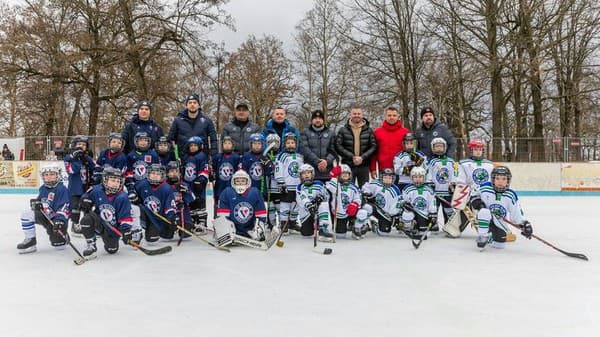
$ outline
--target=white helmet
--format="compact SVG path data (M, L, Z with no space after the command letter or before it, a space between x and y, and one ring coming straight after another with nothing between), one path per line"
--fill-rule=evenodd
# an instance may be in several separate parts
M442 155L446 153L447 147L447 143L445 139L440 137L435 137L431 142L431 147L432 153L438 155ZM436 153L435 148L434 150L436 144L443 144L444 148L443 152L440 152Z
M272 134L268 134L266 138L267 148L271 148L275 150L276 153L279 150L281 141L279 135L275 133L270 133Z
M415 186L419 187L423 185L425 181L426 171L423 167L418 166L414 166L410 172L410 176L411 180ZM423 179L419 182L415 182L414 179L416 177L422 177Z
M54 164L46 164L40 168L40 174L42 181L45 186L49 188L53 188L57 186L61 180L61 169L58 165ZM53 178L51 179L45 179L47 178Z
M237 170L233 175L231 179L231 184L232 188L237 192L235 193L241 194L245 193L250 187L251 185L251 181L250 177L246 171L242 170ZM243 179L245 181L239 181Z
M341 167L341 171L340 175L338 179L341 182L339 183L344 183L351 182L352 180L352 173L351 169L348 165L344 164L341 164L340 167ZM343 179L341 175L345 173L349 173L349 178L347 179Z
M311 185L313 182L315 174L315 170L314 169L311 165L307 164L304 164L300 166L299 171L300 178L302 183L306 185ZM306 172L310 172L311 173L311 177L310 178L306 178L302 175Z

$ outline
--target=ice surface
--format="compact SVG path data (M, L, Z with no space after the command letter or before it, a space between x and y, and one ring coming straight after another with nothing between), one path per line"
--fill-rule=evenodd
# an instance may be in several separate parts
M127 247L114 256L107 255L99 243L99 257L80 266L73 264L72 250L55 251L49 244L46 234L38 225L38 252L19 256L14 246L23 239L19 223L20 210L28 206L29 195L0 195L0 210L4 223L0 230L1 302L0 337L71 336L174 336L417 336L598 336L600 327L600 239L597 230L599 197L523 197L522 202L536 234L565 250L588 254L589 262L566 257L536 240L529 241L520 236L503 251L490 248L481 253L475 246L475 233L469 228L461 239L447 239L440 234L432 237L415 250L407 238L380 238L369 234L363 241L341 240L329 246L335 250L330 256L313 253L312 240L295 236L284 237L285 247L275 247L267 252L236 246L229 255L197 241L187 241L167 255L148 256ZM73 243L83 249L83 239L76 238Z

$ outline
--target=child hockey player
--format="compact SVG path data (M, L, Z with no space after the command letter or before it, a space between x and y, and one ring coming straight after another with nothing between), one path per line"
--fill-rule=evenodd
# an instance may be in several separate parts
M189 185L181 179L181 173L179 164L175 161L171 161L166 165L167 182L173 190L177 213L176 220L178 215L180 221L183 220L183 227L189 230L193 229L193 222L190 213L190 204L194 201L195 197ZM189 236L189 234L180 231L179 235L184 238Z
M159 163L165 167L171 161L175 160L175 156L174 152L171 148L171 144L168 142L168 138L166 136L162 136L158 138L158 139L155 145L155 149L157 153L159 159Z
M119 239L121 238L126 245L135 240L132 230L132 218L131 203L128 198L127 194L123 191L123 178L120 170L112 167L106 167L103 172L102 180L102 184L94 186L91 190L84 194L81 199L81 209L85 214L81 221L82 233L86 239L87 245L83 252L83 256L91 256L95 254L97 250L96 241L96 235L100 235L104 244L104 248L109 254L113 254L117 252L119 248ZM140 238L135 238L137 242Z
M227 187L221 194L219 200L219 206L217 212L218 216L214 223L214 232L217 243L221 246L225 246L234 243L239 243L257 248L267 248L264 243L265 239L266 211L264 201L261 194L257 188L251 186L251 179L247 172L243 170L239 170L232 175L231 183L231 187ZM279 232L274 231L271 235L275 235Z
M272 228L273 224L277 224L277 218L280 213L280 209L282 193L281 193L274 175L274 167L273 172L269 175L269 179L265 180L267 184L267 189L266 196L263 196L267 204L268 220L269 227ZM264 151L265 155L270 161L274 163L279 153L281 140L277 133L271 133L267 135L266 142L266 150Z
M67 223L69 204L69 194L66 187L62 184L60 170L58 166L52 165L48 165L40 167L40 173L43 184L40 186L38 196L34 199L30 199L30 210L24 211L21 215L21 224L25 237L24 241L17 245L18 252L22 254L35 252L37 242L35 224L37 223L45 228L50 240L51 245L59 249L64 248L67 239Z
M261 134L252 134L249 138L250 146L250 150L244 153L241 160L241 168L245 170L250 176L252 183L252 187L258 188L264 198L267 193L267 184L273 171L273 162L266 156L262 154L265 149L265 140Z
M370 216L372 215L376 218L376 222L373 227L375 232L379 235L389 235L394 224L402 208L401 192L394 183L396 178L394 172L390 167L379 171L379 180L372 180L362 186L362 195L365 197L366 203L361 209L365 211L357 213L357 225L361 228L363 233Z
M146 179L147 175L147 167L152 164L158 163L158 156L155 150L150 148L151 143L151 139L146 132L139 132L135 134L134 141L135 149L130 152L127 156L127 160L128 160L125 183L128 191L133 190L135 183L141 180Z
M284 151L279 154L275 162L275 178L281 198L280 209L280 226L282 230L290 228L296 230L296 222L298 214L296 202L296 187L300 184L299 169L304 163L303 156L297 152L298 148L298 140L295 134L291 132L284 135ZM275 221L271 221L271 226L276 226Z
M455 213L450 203L452 198L451 191L451 186L454 185L456 176L455 171L455 161L446 155L447 149L447 143L442 137L436 137L431 142L431 146L433 157L429 159L427 166L428 168L427 182L431 182L436 196L437 197L446 201L447 202L442 202L442 206L444 219L444 224ZM437 224L433 224L432 231L436 232L440 229Z
M492 241L492 247L500 249L504 248L507 236L509 225L502 219L504 218L521 226L521 234L530 239L534 229L524 215L518 198L516 192L509 188L512 175L508 167L504 166L496 166L491 173L491 182L482 183L480 190L480 196L483 203L482 207L477 214L479 236L477 240L477 246L482 250L488 242Z
M221 146L222 152L216 154L213 160L214 168L216 171L216 179L213 186L214 208L214 216L216 219L219 196L227 187L231 186L231 178L236 170L238 169L240 162L240 157L238 153L234 151L235 147L234 141L230 136L226 136L221 139Z
M203 141L199 136L189 137L184 147L185 157L183 161L184 169L184 181L191 185L195 199L190 205L191 216L194 222L194 232L197 234L204 234L204 229L207 225L206 194L206 186L208 182L209 172L208 158L203 151Z
M402 220L404 227L399 229L408 234L411 238L416 239L421 238L429 227L437 224L437 211L438 207L433 189L429 186L425 184L426 175L426 171L423 167L416 166L411 170L410 175L412 183L406 186L402 192L402 198L404 202L403 207L405 211L402 214Z
M303 236L310 236L314 234L315 226L318 226L318 236L321 241L331 241L333 236L327 227L330 225L329 206L329 194L322 182L314 180L315 175L314 168L308 164L303 164L299 170L301 183L296 187L296 201L299 209L300 231Z
M161 237L168 240L173 239L174 234L177 229L176 226L180 224L181 219L176 219L177 213L173 190L166 182L166 172L164 167L160 164L151 164L148 169L148 177L144 180L138 181L135 186L135 193L139 199L134 199L132 203L139 203L141 210L141 220L142 226L145 230L145 240L150 244L157 242Z
M79 224L80 216L80 209L79 204L81 196L86 192L91 185L91 179L95 169L95 165L93 160L89 153L89 144L87 136L79 135L73 137L71 144L71 153L64 158L65 168L68 175L68 188L70 199L70 219L72 223L72 231L74 234L81 235L81 228Z
M334 213L334 228L337 238L345 238L346 232L350 230L354 239L361 239L367 231L367 225L363 223L362 229L356 221L356 218L362 203L361 199L362 197L360 190L353 182L353 178L351 168L345 164L334 167L330 173L330 180L325 184L333 199L330 206ZM365 210L361 210L363 217L367 217Z
M102 180L102 172L104 167L108 166L119 169L125 174L127 167L127 156L122 152L124 145L124 141L122 135L119 133L110 133L108 140L108 148L104 149L99 155L97 161L97 165L94 172L93 183L95 185L101 184Z
M469 157L460 161L459 164L458 176L456 179L456 184L463 189L462 185L466 185L465 190L470 192L470 200L465 197L468 204L458 207L463 209L454 216L448 220L444 230L450 237L458 237L470 222L476 227L476 221L473 210L476 212L483 206L480 196L479 190L481 185L490 181L491 172L493 168L493 163L485 158L485 145L482 141L476 140L471 140L467 146L469 153ZM453 205L461 204L460 203L453 200ZM456 196L461 197L463 193L460 193ZM514 239L514 235L510 236Z
M421 167L425 168L426 160L425 154L420 151L415 150L416 143L416 139L412 133L407 133L403 139L403 150L396 155L393 160L394 170L397 177L397 184L400 190L401 190L407 185L411 183L410 173L413 167Z

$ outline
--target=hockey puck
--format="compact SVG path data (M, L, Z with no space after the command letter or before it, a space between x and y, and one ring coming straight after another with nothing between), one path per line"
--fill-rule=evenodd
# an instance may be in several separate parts
M332 254L333 250L330 248L326 248L323 251L323 253L324 255L328 255Z

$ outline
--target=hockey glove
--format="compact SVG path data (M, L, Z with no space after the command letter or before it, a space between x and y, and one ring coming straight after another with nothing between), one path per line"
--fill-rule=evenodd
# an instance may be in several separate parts
M84 198L80 200L80 204L79 207L80 211L87 213L91 211L93 206L93 202L91 199L87 198Z
M432 226L436 226L437 225L437 221L438 219L437 214L429 214L428 219Z
M72 153L72 157L77 160L82 160L85 156L85 151L82 150L82 149L76 148Z
M404 202L402 205L403 209L406 211L410 212L414 211L414 209L411 203L407 202Z
M334 167L330 172L329 176L331 177L329 178L337 178L341 173L341 166L337 165L339 166Z
M30 207L32 211L41 211L43 210L43 206L42 202L36 199L30 199Z
M259 160L259 162L262 166L264 170L271 167L272 166L272 162L269 158L268 156L261 156Z
M521 234L530 240L533 233L533 229L529 221L525 220L521 225L520 223L521 230Z
M177 191L183 195L189 193L189 189L187 185L185 184L179 184L178 188L177 186Z
M314 198L313 203L316 204L318 206L320 203L324 201L324 197L322 195L318 195Z
M206 177L202 176L199 176L194 182L194 186L195 190L199 190L203 189L207 185L207 181Z
M130 191L128 195L128 198L133 205L138 205L140 204L140 200L136 192L132 191Z
M56 233L58 234L59 232L64 233L66 232L67 224L62 220L54 220L52 226L52 230ZM59 235L61 235L60 233Z
M353 217L357 214L359 206L357 202L351 202L348 206L346 211L347 215Z
M129 230L123 231L122 236L122 240L125 244L129 244L129 242L133 240L133 235L131 229L127 229Z
M287 189L285 183L283 182L277 182L278 188L279 193L287 193Z
M414 166L410 165L409 166L405 166L403 169L402 174L406 176L409 176L410 174L410 172Z
M307 211L311 214L315 214L317 210L318 206L319 205L313 202L307 202L305 205Z
M482 200L479 196L473 196L470 201L471 205L471 206L474 210L478 211L483 208L485 206Z

